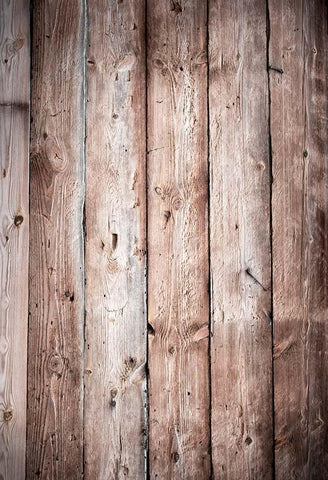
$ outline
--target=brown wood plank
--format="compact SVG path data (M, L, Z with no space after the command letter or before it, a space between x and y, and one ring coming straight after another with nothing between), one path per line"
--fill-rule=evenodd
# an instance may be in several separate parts
M83 375L83 334L84 312L83 273L83 240L84 146L84 101L83 97L84 67L84 11L82 2L75 0L68 2L35 0L33 6L32 119L31 136L30 195L30 264L28 396L27 478L58 479L81 479L83 466Z
M29 233L28 190L29 114L29 86L30 82L29 65L29 2L18 0L10 2L0 0L0 166L0 279L1 297L0 320L0 478L4 480L19 480L25 478L26 422L26 374L27 352L28 294L28 237Z
M208 271L207 148L207 71L206 48L206 2L196 0L158 2L150 0L148 4L148 174L149 182L148 195L149 215L148 222L149 278L148 282L149 328L149 374L150 478L191 479L208 479L210 472L209 440L209 369L208 346L209 326Z
M146 312L145 308L146 198L145 25L145 2L141 0L119 2L115 0L89 0L88 10L89 24L88 38L89 42L87 62L88 69L86 207L86 328L85 433L85 479L115 479L122 478L141 479L145 478L146 436L146 368Z
M328 164L327 122L328 108L327 92L328 64L327 5L324 0L313 0L306 2L295 0L269 0L270 24L270 63L272 67L270 75L272 107L271 120L273 159L273 247L274 273L274 353L276 449L276 479L312 479L319 480L328 478L328 452L327 448L328 430L328 378L327 367L328 333L327 319L328 303L328 264L327 260L328 244L327 228L328 194L327 186ZM280 68L283 74L273 69Z
M268 116L268 90L266 42L266 4L260 0L209 0L209 97L210 131L210 226L212 307L211 369L212 393L212 441L213 475L214 479L272 479L272 436L271 350L272 346L271 319L270 210L270 170Z

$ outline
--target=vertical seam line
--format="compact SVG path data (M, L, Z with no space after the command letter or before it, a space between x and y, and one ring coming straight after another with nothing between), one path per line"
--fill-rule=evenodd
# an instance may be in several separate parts
M211 374L212 370L211 358L212 316L212 296L211 267L211 236L210 221L211 217L210 204L210 132L210 120L209 83L210 74L209 57L209 0L207 0L206 5L206 55L207 63L206 78L207 100L207 198L208 206L207 204L208 216L208 237L207 241L208 245L208 300L209 304L208 317L209 328L208 347L208 368L209 402L209 445L210 467L210 479L213 479L213 467L212 444L212 378Z
M273 162L272 147L271 124L271 93L270 70L270 57L269 53L270 43L270 21L269 0L266 0L266 52L267 74L268 102L268 131L269 153L270 190L269 194L270 202L270 260L271 306L271 380L272 426L272 475L274 480L276 477L275 447L275 402L274 379L274 313L273 290L273 201Z
M145 22L144 33L145 63L145 153L144 151L145 159L145 225L146 245L145 274L146 278L145 287L145 293L146 313L145 317L146 323L145 327L146 335L146 413L145 411L146 419L145 418L147 434L146 443L145 476L145 480L150 480L150 462L149 447L150 439L149 390L149 348L148 325L149 321L148 314L149 309L148 306L148 293L149 289L148 266L149 257L148 250L149 239L148 236L148 213L149 208L148 203L148 126L148 1L145 0L144 9L144 18Z
M28 434L29 400L28 390L29 392L29 379L28 375L29 367L29 337L30 317L29 313L30 297L30 227L31 223L30 214L30 171L31 165L30 161L31 139L32 107L32 77L33 55L33 20L34 4L33 0L30 0L29 5L29 72L29 121L28 144L28 173L29 171L28 180L28 219L29 223L28 232L28 256L27 279L28 295L27 312L27 319L26 356L27 354L26 363L26 409L25 416L26 414L25 437L25 478L29 477L27 469L28 463Z
M87 77L86 62L88 39L88 5L87 0L83 0L84 31L83 40L83 63L82 61L83 69L83 109L84 125L83 138L84 136L83 145L83 186L84 190L83 195L84 200L83 203L82 229L83 267L83 276L82 280L83 290L83 359L82 384L82 464L82 479L85 474L85 373L84 375L85 367L85 358L86 350L85 352L86 336L86 170L87 166L86 145L87 106Z

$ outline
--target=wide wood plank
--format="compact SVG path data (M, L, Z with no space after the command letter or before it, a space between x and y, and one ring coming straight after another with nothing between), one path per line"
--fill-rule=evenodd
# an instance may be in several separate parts
M294 0L269 0L270 24L270 63L272 67L270 77L272 106L271 121L273 157L273 250L274 272L274 357L276 448L276 479L312 479L319 480L328 478L328 452L327 448L328 428L328 374L327 369L328 335L327 315L328 311L328 238L327 234L328 190L327 95L328 63L327 6L325 0L312 0L305 2Z
M262 0L209 0L209 102L210 126L210 222L212 313L211 366L212 394L212 446L213 478L218 479L272 479L272 448L271 351L272 346L271 321L270 209L270 170L268 116L268 89L266 43L266 5Z
M86 235L86 330L85 403L85 479L145 479L146 449L146 325L145 295L146 207L145 30L145 2L141 0L119 2L115 0L88 0L88 37L89 41L87 61L88 102L87 108Z
M4 480L25 479L26 417L26 373L27 351L28 295L28 236L29 230L28 193L29 109L29 2L22 0L11 1L0 0L0 167L0 294L1 298L0 319L0 478Z
M35 0L33 6L32 121L31 136L30 195L30 259L28 396L27 478L58 479L81 479L83 466L83 385L82 381L83 353L84 298L83 287L83 250L84 136L84 101L83 94L84 72L84 13L83 2L76 0L70 2Z
M207 135L207 71L206 48L206 2L193 0L159 2L150 0L147 7L148 45L148 196L149 213L148 224L149 278L148 282L149 328L149 417L150 436L149 443L150 478L191 479L208 479L210 474L209 435L209 368L208 345L209 327L208 270Z

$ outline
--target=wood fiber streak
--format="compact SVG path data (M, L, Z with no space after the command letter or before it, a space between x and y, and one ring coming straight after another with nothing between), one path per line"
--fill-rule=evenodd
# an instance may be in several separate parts
M209 435L209 378L208 338L209 334L208 263L208 215L207 192L208 188L207 139L207 69L206 46L206 2L195 0L157 2L150 0L148 4L148 181L148 222L149 278L148 282L149 330L149 395L150 435L149 444L150 478L191 479L208 479L210 474Z
M33 7L33 31L31 157L30 164L30 252L29 329L28 392L27 479L82 479L83 450L82 397L84 299L83 288L83 228L84 160L83 149L84 127L83 75L84 13L82 2L75 0L68 2L35 0Z
M87 117L86 226L86 356L85 379L85 479L144 479L147 442L146 407L146 317L145 302L146 208L145 53L145 5L144 1L89 0L88 8L89 28L88 32L87 77L88 86Z
M308 479L319 480L328 478L328 410L328 372L327 368L328 342L327 314L328 310L328 238L327 234L328 190L327 185L328 163L327 124L328 114L327 87L328 64L327 3L323 0L295 1L269 0L270 24L270 63L272 67L279 67L283 73L272 70L270 75L272 107L271 120L273 159L273 243L274 277L274 355L276 458L276 479Z
M0 287L1 291L0 324L0 479L5 480L19 480L25 478L26 420L26 373L27 351L28 295L28 235L29 231L28 206L29 93L29 19L28 2L21 0L12 1L0 0L0 166Z
M266 55L266 5L260 0L209 0L209 104L210 126L210 219L212 324L211 355L212 405L212 448L213 478L218 479L272 479L272 446L271 355L271 291L270 238L270 181L267 62Z

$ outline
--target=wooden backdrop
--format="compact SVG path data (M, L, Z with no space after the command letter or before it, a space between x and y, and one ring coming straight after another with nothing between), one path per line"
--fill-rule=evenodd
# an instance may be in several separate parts
M0 480L42 479L53 480L171 479L276 480L328 478L328 90L328 56L327 7L325 0L75 0L0 0L0 278L1 298L0 341Z

